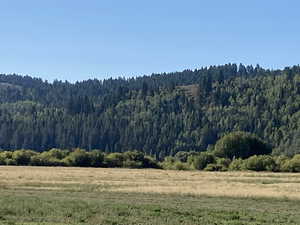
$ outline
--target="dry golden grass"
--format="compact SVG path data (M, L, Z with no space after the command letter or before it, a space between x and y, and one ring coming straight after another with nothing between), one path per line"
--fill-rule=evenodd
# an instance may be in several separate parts
M0 189L31 190L35 190L39 189L44 190L79 191L85 191L100 192L104 191L117 192L161 193L174 194L186 194L216 196L245 197L270 197L300 199L300 174L286 173L266 173L244 172L210 172L188 171L175 171L144 169L122 169L100 168L78 168L56 167L0 167Z

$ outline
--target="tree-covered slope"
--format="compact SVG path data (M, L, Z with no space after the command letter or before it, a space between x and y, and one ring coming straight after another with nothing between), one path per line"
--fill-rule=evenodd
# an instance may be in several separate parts
M55 147L64 149L78 147L88 149L100 149L107 152L115 152L137 149L158 157L162 157L181 151L203 151L213 144L226 133L239 130L254 133L273 146L275 153L292 155L300 152L300 67L296 66L282 70L271 71L257 67L230 64L222 66L218 66L167 74L154 74L149 76L127 79L89 80L73 84L68 82L55 81L51 83L27 76L9 75L0 75L0 149L18 149L23 148L41 151Z

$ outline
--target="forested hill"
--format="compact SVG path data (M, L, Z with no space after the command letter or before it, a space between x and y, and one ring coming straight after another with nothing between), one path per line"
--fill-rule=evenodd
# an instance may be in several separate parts
M89 150L98 149L108 152L121 152L129 150L140 150L159 158L174 154L179 151L204 151L212 145L222 136L226 133L239 130L254 133L273 146L274 153L292 155L300 152L300 66L288 67L283 70L268 70L258 67L230 64L167 74L155 74L148 76L126 79L89 80L75 83L56 81L49 83L40 79L16 75L0 75L0 149L31 149L42 151L54 148L68 149L78 147Z

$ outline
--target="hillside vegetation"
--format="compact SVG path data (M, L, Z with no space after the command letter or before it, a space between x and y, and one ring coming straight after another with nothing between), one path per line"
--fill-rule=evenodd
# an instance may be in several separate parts
M28 76L10 75L0 75L0 148L4 150L27 149L35 150L40 152L54 148L66 149L79 148L89 150L98 149L108 153L135 150L141 151L158 159L162 159L181 151L194 151L199 152L212 149L216 142L226 134L235 131L244 131L255 134L271 146L273 154L292 156L300 152L300 67L296 66L279 70L268 70L258 67L230 64L226 65L166 74L155 74L148 76L127 79L123 78L102 80L90 80L73 83L56 81L52 83Z

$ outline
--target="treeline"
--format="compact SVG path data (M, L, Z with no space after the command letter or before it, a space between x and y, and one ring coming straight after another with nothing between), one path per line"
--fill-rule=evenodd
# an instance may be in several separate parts
M160 164L162 169L181 170L193 170L216 171L257 171L280 172L300 172L300 154L294 155L291 159L291 157L282 156L262 155L255 155L250 157L246 159L236 158L238 159L221 158L212 153L208 152L203 152L199 153L195 152L179 152L173 157L168 157ZM186 159L183 155L189 155Z
M0 151L0 165L45 166L66 166L89 167L100 167L137 168L151 168L160 169L183 170L225 171L240 171L244 170L257 171L282 172L300 172L300 153L291 157L270 155L272 150L269 145L253 134L242 132L234 132L224 136L218 141L214 148L206 152L187 152L181 151L172 156L167 156L161 161L157 160L138 151L129 151L121 153L105 153L99 150L86 151L81 149L75 149L71 151L67 150L53 149L40 153L30 150Z
M55 80L52 84L39 78L33 78L29 76L22 76L15 74L5 75L7 74L0 74L0 103L23 101L31 101L38 102L47 106L66 107L71 100L77 100L85 96L89 97L95 104L107 107L115 104L122 99L127 98L126 94L129 94L133 91L137 91L141 90L145 94L149 94L157 92L161 89L172 89L177 86L184 85L197 84L206 80L213 82L229 79L236 77L241 77L275 75L279 75L283 72L279 70L272 71L261 68L258 64L254 68L251 64L250 66L231 64L219 66L213 66L192 70L185 70L181 72L154 74L148 76L144 76L129 78L120 77L116 79L111 78L102 80L91 79L74 83L74 84L67 81L61 81ZM291 69L299 72L299 68L295 66Z
M65 149L79 148L88 150L99 149L106 153L123 152L135 149L160 160L168 156L173 156L178 152L201 152L213 148L217 140L226 134L233 131L244 131L253 133L264 139L273 149L273 154L291 156L300 153L300 67L296 66L278 70L267 70L257 66L248 66L232 64L166 74L156 74L135 78L126 79L88 80L72 84L68 82L56 81L49 83L29 76L7 75L0 75L0 149L12 150L21 149L31 149L41 152L54 148Z
M0 165L37 166L63 166L86 167L106 167L141 168L160 168L157 161L150 157L145 155L141 152L135 151L130 151L122 153L112 153L106 154L98 150L94 150L89 152L82 149L74 149L73 151L56 149L51 149L51 150L40 153L30 150L2 151L0 153Z
M97 150L94 150L90 152L80 149L72 151L56 149L51 149L51 150L40 153L30 150L2 151L0 153L0 165L36 166L63 166L86 167L117 168L150 168L176 170L193 170L216 171L243 171L247 170L254 171L285 172L300 172L300 153L291 158L285 156L257 155L252 156L246 159L237 158L237 159L221 158L210 152L178 152L174 157L168 156L161 162L143 154L143 153L135 151L130 151L122 153L111 153L107 154Z
M174 157L168 156L161 164L162 168L169 169L187 170L192 169L210 171L226 171L230 170L237 171L244 170L282 172L300 172L300 155L295 155L292 159L285 156L273 156L269 154L272 152L271 146L255 135L245 132L233 132L222 137L210 151L197 153L198 152L178 152Z

